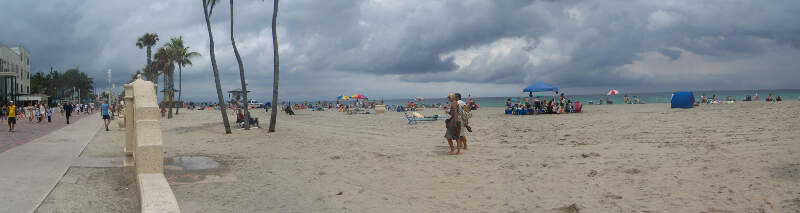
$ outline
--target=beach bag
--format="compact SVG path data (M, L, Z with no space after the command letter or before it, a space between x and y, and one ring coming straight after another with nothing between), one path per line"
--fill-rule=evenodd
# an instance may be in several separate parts
M459 122L462 123L468 123L468 121L472 116L471 112L467 110L465 110L461 107L459 107Z
M471 111L467 110L462 110L462 113L460 115L462 122L466 122L470 119L471 119L472 116Z

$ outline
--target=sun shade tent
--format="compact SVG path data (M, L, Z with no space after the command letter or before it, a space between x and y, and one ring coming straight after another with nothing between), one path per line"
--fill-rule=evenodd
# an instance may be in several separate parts
M694 97L693 92L682 91L678 91L673 94L671 100L671 108L692 108L694 103Z
M558 93L558 88L556 87L543 82L539 81L523 89L523 92L529 92L531 97L532 97L532 92L536 92L551 91Z

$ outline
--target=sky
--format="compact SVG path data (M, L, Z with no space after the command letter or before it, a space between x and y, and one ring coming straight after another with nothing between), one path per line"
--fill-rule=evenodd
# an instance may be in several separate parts
M280 62L280 100L317 100L361 93L374 100L416 97L439 98L452 91L479 97L523 96L522 88L537 81L547 82L570 94L600 94L610 89L634 92L654 92L684 90L800 89L800 1L792 0L747 1L733 0L594 1L466 0L290 0L280 2L277 31ZM0 43L9 46L23 45L31 54L31 72L47 72L52 67L60 72L76 66L93 77L97 88L106 88L106 71L112 69L112 81L119 87L146 64L146 51L135 46L138 37L146 33L158 33L160 46L173 37L182 36L187 47L203 55L191 59L194 65L184 68L182 74L185 100L216 100L209 53L209 40L200 0L148 0L126 1L89 0L38 0L34 1L0 0ZM241 53L251 98L264 102L272 98L273 54L271 27L273 1L234 1L234 30L236 43ZM241 87L239 72L231 45L229 1L219 1L212 15L212 27L223 92Z

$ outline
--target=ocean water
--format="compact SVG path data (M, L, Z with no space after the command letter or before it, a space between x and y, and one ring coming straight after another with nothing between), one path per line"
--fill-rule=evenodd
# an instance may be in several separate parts
M744 100L747 95L753 96L756 91L759 96L759 101L764 101L770 92L774 97L781 96L784 101L796 101L800 100L800 90L761 90L757 91L749 90L744 91L693 91L697 100L700 100L700 96L704 94L709 98L713 95L716 95L717 99L724 101L728 96L732 96L735 100L740 101ZM623 98L626 94L630 97L636 96L644 103L669 103L671 98L672 92L659 92L657 93L623 93L608 97L616 104L624 104ZM506 99L511 98L513 103L517 103L521 98L528 97L527 94L520 94L519 96L499 97L472 97L480 107L500 107L505 106ZM579 101L585 104L591 103L596 104L600 101L605 105L606 94L586 95L571 95L567 94L566 97L573 101ZM421 101L415 101L419 104L423 104L428 105L447 102L446 98L438 98L436 99L425 99ZM385 100L385 104L390 105L405 105L407 101L413 101L409 99L398 99L394 100ZM533 96L548 99L556 97L554 93L545 94L543 93L538 93Z

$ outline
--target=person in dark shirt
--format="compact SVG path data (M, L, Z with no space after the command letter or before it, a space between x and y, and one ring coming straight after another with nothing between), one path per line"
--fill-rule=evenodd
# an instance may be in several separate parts
M69 117L70 117L73 110L73 106L72 106L71 102L67 102L67 103L63 105L64 111L65 111L66 123L69 124Z

